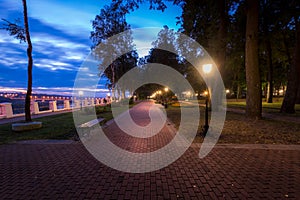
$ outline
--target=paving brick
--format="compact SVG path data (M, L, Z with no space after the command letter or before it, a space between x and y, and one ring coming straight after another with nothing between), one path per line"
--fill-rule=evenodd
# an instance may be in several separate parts
M274 149L238 148L221 147L217 145L207 157L199 160L198 153L199 149L191 147L177 160L165 168L154 172L135 174L120 172L101 163L90 155L81 142L67 144L12 144L0 146L0 199L7 199L262 199L300 199L300 195L298 190L300 183L300 151L294 149L278 150ZM147 139L134 138L127 136L112 123L106 130L108 137L122 148L130 148L130 151L139 153L153 151L159 149L173 138L174 134L164 129L158 134ZM141 104L139 108L131 111L132 117L140 123L146 123L138 119L141 115L139 109L144 110L151 106L150 102L145 104Z

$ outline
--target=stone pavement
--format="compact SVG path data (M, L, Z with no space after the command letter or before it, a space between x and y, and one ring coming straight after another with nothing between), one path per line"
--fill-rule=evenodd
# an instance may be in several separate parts
M263 145L259 148L252 148L246 145L217 145L208 156L202 159L198 158L199 145L193 144L178 160L166 167L156 171L138 174L121 172L110 168L96 160L85 148L80 142L50 143L22 142L24 143L10 144L0 146L0 199L7 199L287 199L300 199L299 187L300 183L300 146L289 146ZM131 152L146 152L153 151L163 146L165 142L170 140L172 134L164 129L158 134L150 138L135 138L124 135L118 128L115 123L111 123L105 130L106 134L115 144ZM149 103L143 103L131 110L132 119L144 112L147 114ZM142 116L147 121L145 115Z

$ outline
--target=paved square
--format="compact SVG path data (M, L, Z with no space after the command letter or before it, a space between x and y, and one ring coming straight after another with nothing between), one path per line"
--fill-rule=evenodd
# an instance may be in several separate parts
M0 146L0 199L7 199L286 199L300 199L299 187L300 183L300 146L248 145L217 145L209 155L203 159L198 158L199 145L193 145L176 161L167 167L153 172L136 174L121 172L110 168L96 160L85 148L80 142L48 143L43 144L35 143L12 144ZM112 138L112 141L129 151L138 152L152 151L162 146L164 140L159 137L165 136L167 142L172 135L167 135L168 132L163 129L163 133L147 139L135 138L122 135L113 122L106 130L107 135ZM133 116L139 110L131 112Z

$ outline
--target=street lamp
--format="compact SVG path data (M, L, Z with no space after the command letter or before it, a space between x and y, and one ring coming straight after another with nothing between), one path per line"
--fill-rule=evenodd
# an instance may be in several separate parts
M207 133L209 128L208 119L208 110L209 94L209 88L206 89L208 90L204 92L206 93L204 93L206 97L205 100L205 125L203 126L202 135L204 137L205 137ZM211 72L212 68L212 64L204 64L202 67L204 74L208 75Z
M78 94L79 92L80 102L80 110L82 110L82 101L83 91L79 91Z
M212 68L212 64L204 64L202 67L203 71L205 74L209 74L211 72Z
M166 87L164 89L165 92L164 97L164 107L167 108L168 106L168 93L169 89L170 88Z
M158 91L157 92L160 105L162 102L162 91L160 90Z

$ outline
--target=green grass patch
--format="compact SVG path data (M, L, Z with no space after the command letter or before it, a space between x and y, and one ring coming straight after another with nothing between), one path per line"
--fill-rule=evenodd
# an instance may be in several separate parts
M75 136L74 135L75 127L74 125L72 113L64 113L66 114L61 114L47 117L43 117L35 120L33 121L39 121L43 123L43 127L40 129L30 131L20 132L15 132L11 130L11 124L7 124L3 125L0 126L0 144L2 144L21 140L25 140L46 139L70 139Z
M0 125L0 144L4 144L24 140L29 140L52 139L77 139L77 133L73 118L73 113L67 113L38 118L33 120L42 122L42 128L35 130L20 132L16 132L12 131L11 124ZM95 117L95 110L97 118L104 118L104 120L99 124L102 125L113 118L110 105L106 106L97 106L94 108L90 107L82 108L82 110L77 111L73 112L81 116L77 118L78 123L82 124L94 119ZM125 107L120 107L116 106L115 109L120 109L119 111L120 113L126 111ZM128 107L131 108L138 103L135 103L131 105Z
M40 121L43 125L41 129L34 130L21 132L16 132L12 131L11 127L11 123L9 124L0 125L0 144L10 143L11 142L23 140L28 140L51 139L73 139L77 138L77 134L76 129L73 118L73 113L69 112L71 113L67 113L38 118L33 121ZM83 109L74 113L83 116L79 118L79 123L82 124L89 121L94 119L95 115L91 112L92 108L83 108ZM104 123L113 118L110 107L96 107L97 118L104 118Z
M225 123L220 137L218 143L225 143L248 144L296 144L300 145L300 124L289 122L278 121L266 119L258 120L253 121L246 118L245 115L229 112L227 112ZM180 124L180 118L181 116L180 107L173 107L171 106L167 109L166 109L168 117L176 126L178 128ZM201 110L201 119L200 117L198 132L200 133L204 124L204 108L200 108ZM199 136L195 137L195 142L202 142L203 138Z
M281 101L275 101L272 103L262 102L262 106L263 112L272 113L279 113L282 103ZM246 101L244 100L233 101L231 100L232 101L227 101L227 106L232 108L236 108L245 109L246 107ZM296 104L295 107L296 115L299 116L300 116L300 104Z

